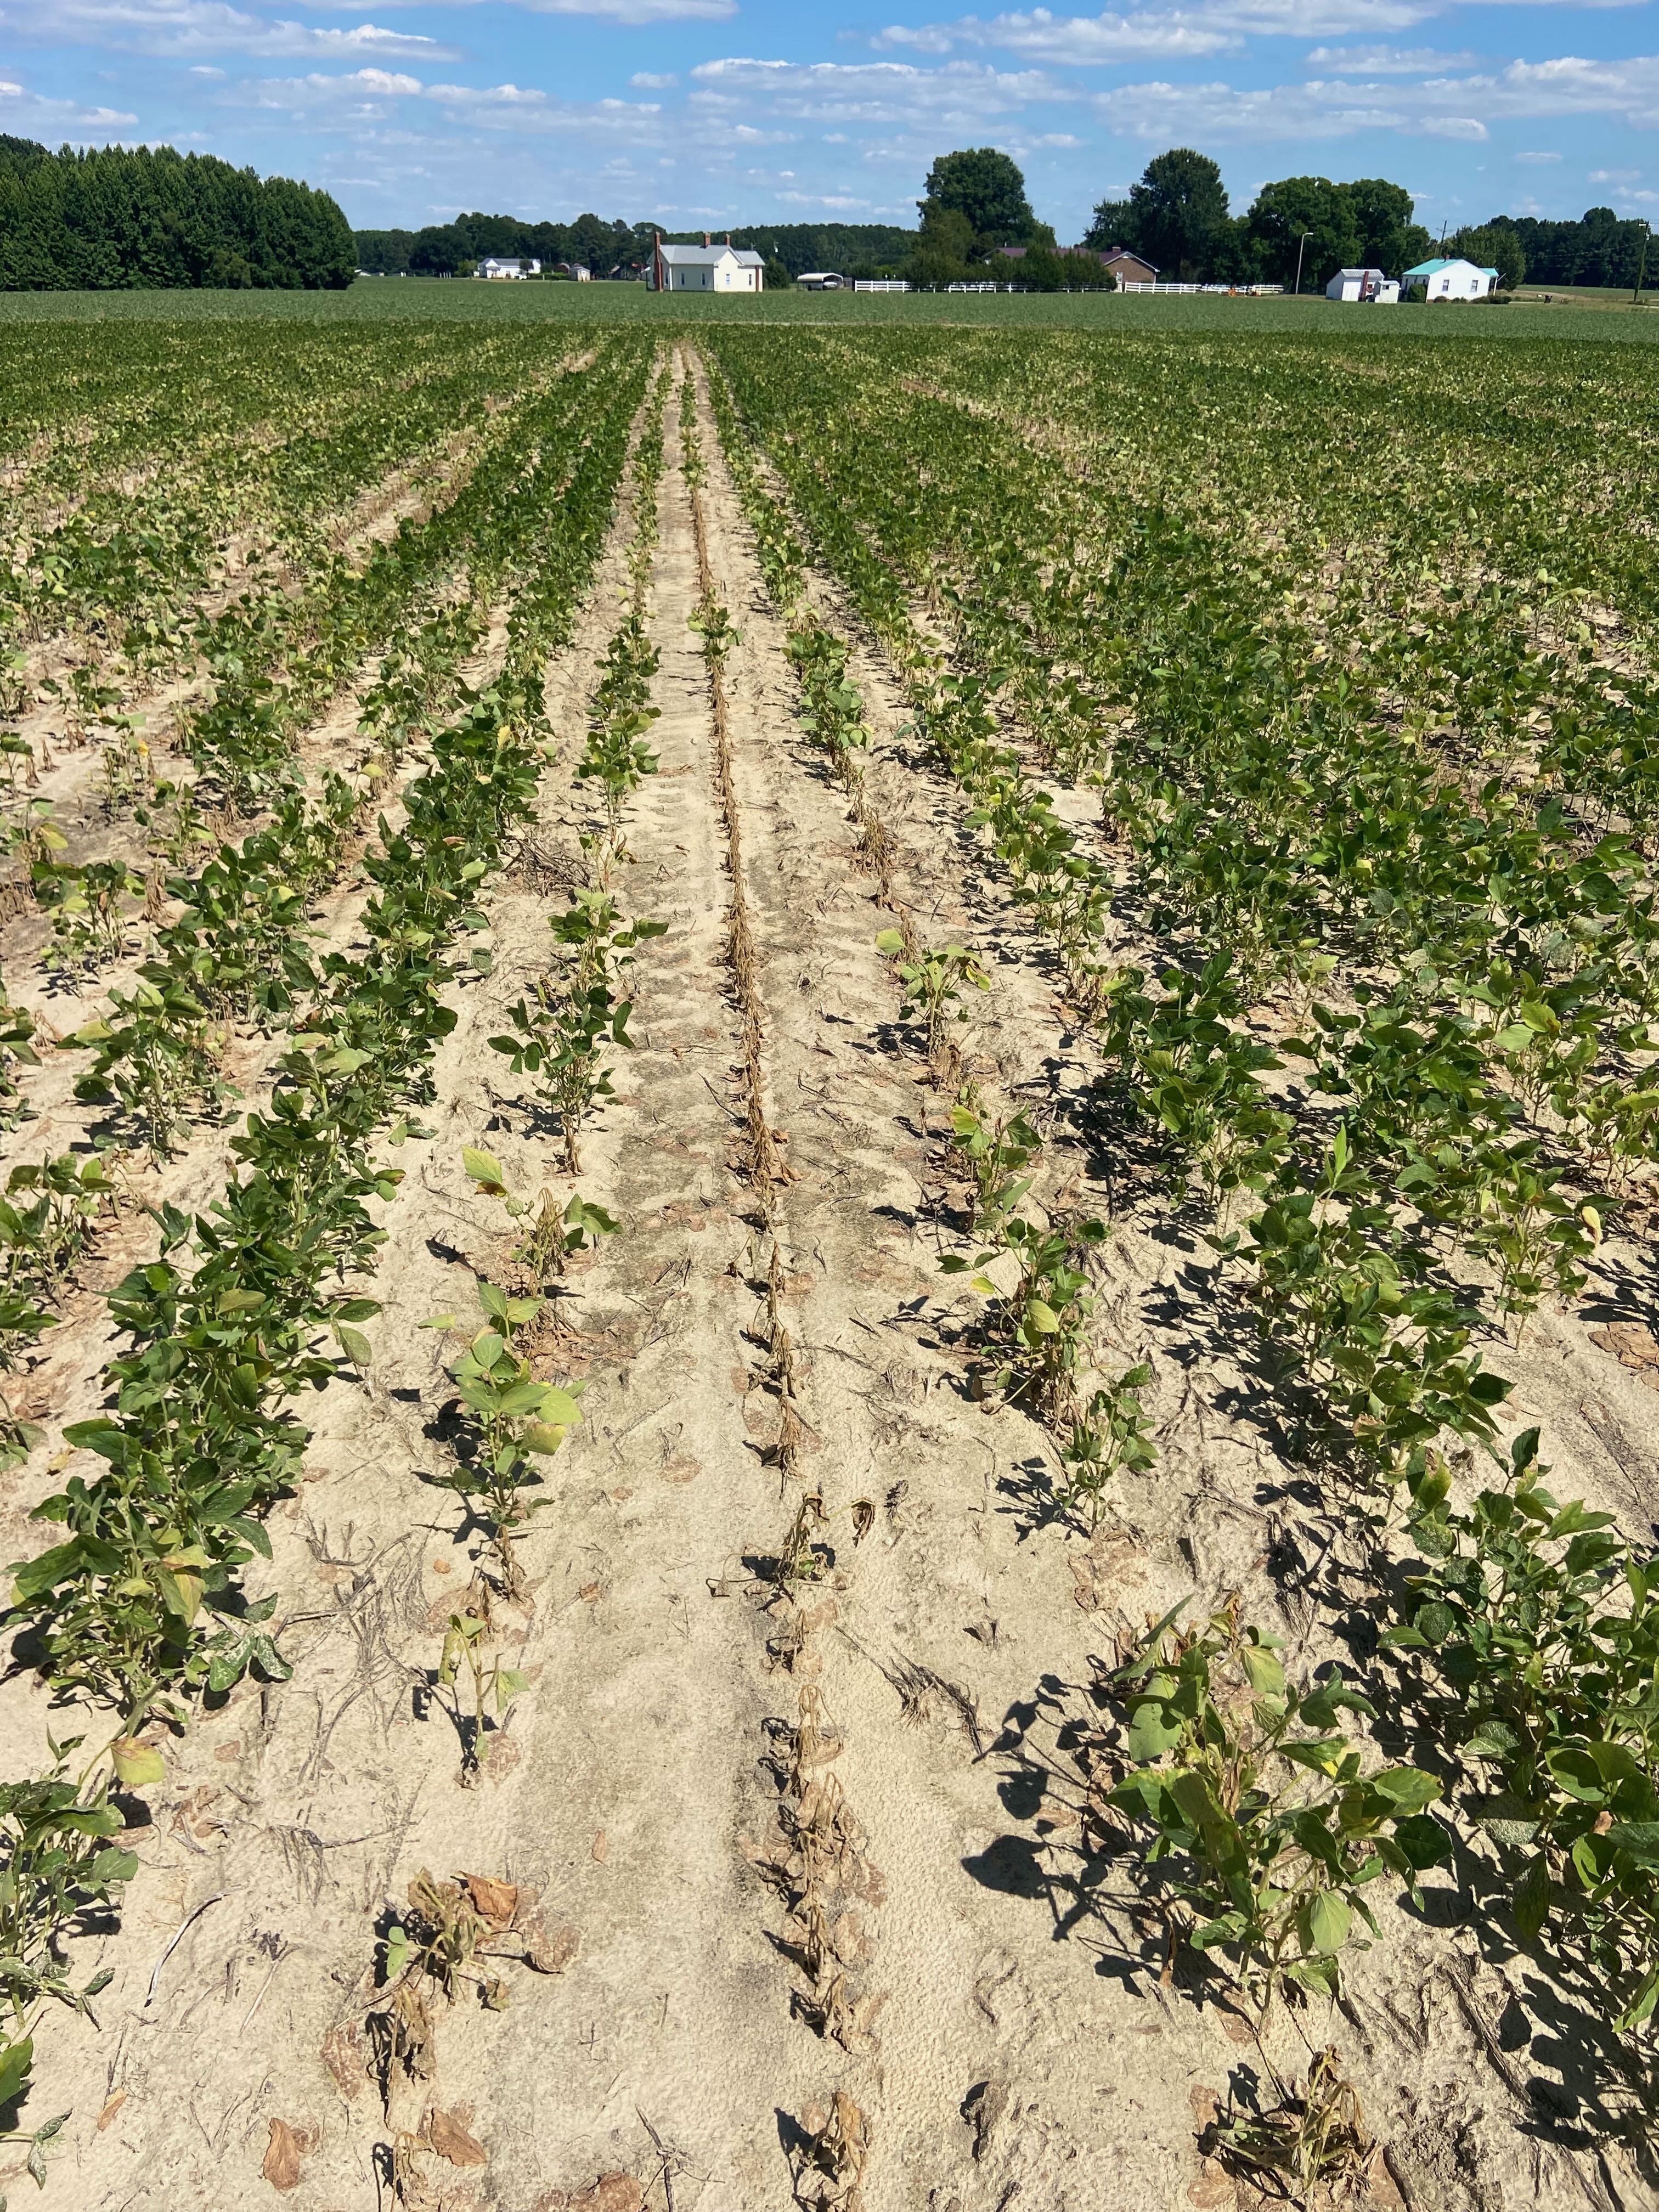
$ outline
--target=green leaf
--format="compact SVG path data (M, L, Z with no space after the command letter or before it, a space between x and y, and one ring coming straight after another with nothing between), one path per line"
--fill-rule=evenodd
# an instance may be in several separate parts
M0 2112L20 2100L29 2075L33 2060L32 2038L25 2037L0 2048Z
M1401 1816L1419 1814L1442 1795L1441 1785L1432 1776L1411 1766L1385 1768L1369 1778L1369 1786L1385 1799Z
M368 1338L358 1329L343 1323L337 1326L337 1333L346 1355L359 1370L369 1368L373 1360L373 1348Z
M1552 1897L1552 1886L1547 1861L1541 1852L1533 1857L1512 1888L1511 1907L1516 1923L1523 1941L1529 1943L1536 1941L1549 1918Z
M1346 1898L1332 1889L1317 1892L1300 1915L1300 1928L1305 1949L1321 1956L1331 1956L1340 1950L1347 1939L1352 1925L1352 1910Z
M1625 1850L1642 1866L1659 1873L1659 1821L1639 1821L1614 1824L1607 1832L1608 1840L1619 1849Z
M504 1172L492 1154L480 1149L468 1146L463 1147L463 1161L465 1172L488 1194L495 1194L506 1189Z
M1418 1812L1396 1821L1393 1837L1413 1869L1422 1871L1443 1862L1451 1855L1455 1844L1452 1836L1442 1824L1426 1814Z
M1275 1653L1259 1645L1247 1643L1241 1647L1240 1656L1252 1689L1261 1697L1282 1698L1285 1689L1285 1680L1282 1663Z
M1182 1742L1183 1731L1179 1721L1172 1724L1165 1719L1163 1708L1156 1701L1147 1701L1137 1707L1128 1730L1128 1748L1130 1756L1138 1763L1152 1762Z

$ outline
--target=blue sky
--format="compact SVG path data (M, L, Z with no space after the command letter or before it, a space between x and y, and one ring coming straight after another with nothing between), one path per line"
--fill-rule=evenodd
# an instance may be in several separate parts
M1571 216L1596 204L1633 215L1659 211L1659 29L1653 0L1522 5L1433 0L1196 0L1089 16L1039 9L959 16L921 0L867 14L861 0L0 0L0 129L56 143L168 142L327 186L358 227L441 222L463 208L566 219L584 210L684 228L751 221L915 221L914 205L933 155L962 145L997 144L1022 162L1036 209L1067 242L1082 233L1095 200L1121 193L1155 151L1189 143L1219 160L1237 213L1264 179L1294 173L1386 176L1408 186L1431 228L1506 211Z

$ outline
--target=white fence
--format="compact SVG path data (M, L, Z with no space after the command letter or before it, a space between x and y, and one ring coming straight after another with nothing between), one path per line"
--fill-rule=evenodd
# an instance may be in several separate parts
M908 281L898 279L878 279L875 280L854 280L852 289L856 292L869 293L907 293L910 288Z
M1127 282L1118 288L1126 293L1137 294L1268 296L1283 295L1284 287L1275 284L1252 284L1234 286L1219 283L1191 283L1151 282Z

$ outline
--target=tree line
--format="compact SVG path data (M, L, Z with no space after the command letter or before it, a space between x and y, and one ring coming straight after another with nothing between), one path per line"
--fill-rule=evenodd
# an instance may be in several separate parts
M526 222L509 216L471 213L421 229L360 230L355 234L358 267L374 274L451 276L472 270L485 257L535 258L545 270L580 264L598 277L641 276L648 267L656 236L672 243L701 243L704 233L678 230L663 222L609 221L586 212L571 222ZM787 224L732 228L732 246L761 252L766 261L768 285L782 286L808 270L826 270L860 275L902 258L915 243L915 233L891 225Z
M1342 266L1375 266L1395 276L1431 256L1460 257L1498 270L1501 286L1510 290L1522 283L1620 288L1634 283L1644 255L1647 225L1639 220L1620 220L1607 208L1590 209L1577 222L1499 216L1435 240L1413 217L1413 202L1404 188L1379 179L1340 183L1319 177L1297 177L1264 185L1244 215L1232 217L1217 164L1191 149L1177 149L1155 157L1124 201L1103 201L1097 207L1087 242L1099 246L1122 243L1145 254L1174 281L1295 283L1299 245L1304 289L1317 290Z
M215 157L158 147L50 149L27 139L0 135L0 290L30 290L201 288L340 289L352 283L356 264L349 226L332 197L298 182L235 167Z

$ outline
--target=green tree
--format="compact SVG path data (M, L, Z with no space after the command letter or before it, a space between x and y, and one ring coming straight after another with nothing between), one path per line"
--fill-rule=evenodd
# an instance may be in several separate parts
M1103 199L1095 208L1091 222L1081 243L1099 252L1119 246L1135 247L1136 242L1133 213L1127 199Z
M913 284L939 286L963 280L976 252L976 237L970 219L957 209L923 205L924 218L917 244L904 265L904 272Z
M989 147L954 152L936 158L927 179L927 198L918 204L924 230L940 215L953 213L964 216L978 245L982 248L1033 242L1042 232L1029 204L1023 173L1008 155Z
M1309 234L1301 258L1303 291L1320 292L1338 269L1361 264L1363 247L1355 209L1346 187L1318 177L1297 177L1264 185L1245 217L1245 224L1263 279L1291 288L1296 283L1301 234Z
M1432 241L1425 228L1413 222L1414 204L1407 190L1382 179L1358 179L1339 188L1348 195L1358 242L1358 261L1364 265L1375 266L1395 276L1430 255Z
M1229 226L1228 202L1218 163L1190 149L1174 149L1154 158L1129 192L1128 222L1133 246L1173 281L1204 280Z
M1462 228L1447 241L1446 253L1461 256L1480 267L1495 267L1498 272L1498 287L1512 292L1524 281L1528 263L1521 238L1513 224L1496 218L1486 224Z

